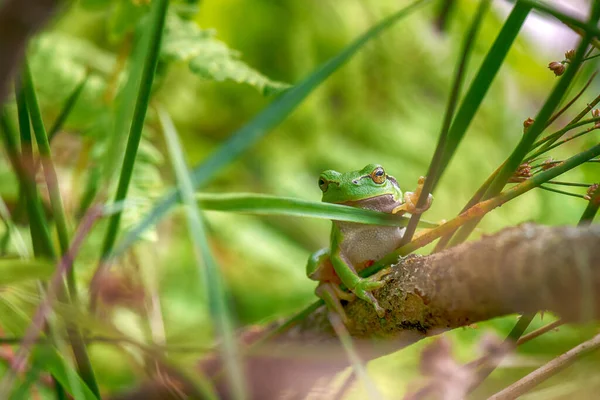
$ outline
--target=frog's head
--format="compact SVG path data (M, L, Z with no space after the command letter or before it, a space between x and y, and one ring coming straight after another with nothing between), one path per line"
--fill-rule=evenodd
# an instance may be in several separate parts
M344 173L331 170L324 171L320 176L318 183L323 193L322 201L330 203L346 204L360 207L381 209L381 207L371 207L366 205L375 203L396 204L402 201L402 193L395 178L389 175L387 175L383 167L377 164L369 164L360 170Z

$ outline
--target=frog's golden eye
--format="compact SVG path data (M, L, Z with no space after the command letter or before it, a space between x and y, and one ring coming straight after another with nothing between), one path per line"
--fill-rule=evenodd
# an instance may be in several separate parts
M324 192L327 190L329 183L328 181L321 177L318 182L320 189Z
M371 172L371 177L373 181L377 184L381 184L384 183L386 179L386 175L384 170L382 167L378 167Z

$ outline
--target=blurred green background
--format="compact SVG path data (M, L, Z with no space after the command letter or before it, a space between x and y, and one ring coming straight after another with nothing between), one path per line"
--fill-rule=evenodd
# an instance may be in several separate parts
M372 42L321 86L283 123L211 183L206 192L253 192L315 200L321 199L316 177L324 169L355 170L373 162L382 164L406 191L415 188L418 177L425 174L436 144L462 37L478 2L460 0L451 16L448 32L440 33L433 28L437 5L424 7ZM68 95L89 70L92 74L75 111L54 144L57 154L67 205L74 211L96 158L106 148L107 118L113 108L109 93L124 82L119 61L130 51L134 26L123 15L144 14L145 1L122 0L107 2L89 0L76 2L61 14L54 25L31 45L31 63L46 117L52 121ZM331 57L376 22L410 2L393 0L323 0L315 1L234 0L176 1L177 10L187 9L202 29L214 28L217 38L240 53L242 61L272 80L293 84ZM305 218L262 217L206 212L214 252L227 280L236 318L242 326L288 315L313 301L315 284L303 275L308 254L328 244L330 222ZM453 218L488 175L507 157L523 133L523 120L534 116L557 78L547 68L548 61L561 60L567 48L548 54L541 45L522 36L516 42L471 127L434 195L435 201L425 218L432 221ZM176 211L119 263L124 274L135 275L159 304L160 316L150 316L152 336L173 344L207 344L211 339L210 319L181 209ZM162 63L152 103L163 105L170 112L181 135L190 166L196 164L273 100L254 85L201 78L183 62ZM582 200L536 190L492 212L482 221L475 236L526 221L555 225L576 223L586 204ZM139 201L139 207L127 214L126 227L136 222L174 179L154 113L150 112L130 196ZM369 367L382 391L394 397L418 374L418 355L425 342L371 363ZM497 372L497 382L523 372L549 353L567 349L592 331L566 327L558 334L541 339L523 350L530 358L517 368ZM130 384L132 377L126 361L110 346L94 345L91 352L102 383L116 389ZM466 361L475 355L480 336L490 328L503 335L511 329L514 316L451 333L458 356ZM493 5L478 36L467 79L472 77L503 23L505 9ZM146 316L125 307L115 307L111 315L117 328L140 339L149 336ZM102 225L89 240L80 265L82 290L86 289L102 237ZM5 160L0 166L2 195L9 203L19 195ZM597 165L586 165L560 179L592 183L597 174ZM558 159L588 146L594 139L587 136L551 154ZM572 110L556 123L561 127L594 96L595 83ZM361 399L360 384L354 395Z

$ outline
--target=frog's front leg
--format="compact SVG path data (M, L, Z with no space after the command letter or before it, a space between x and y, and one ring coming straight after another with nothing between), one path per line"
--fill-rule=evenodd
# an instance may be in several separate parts
M344 258L340 245L342 237L342 233L335 226L332 231L332 235L330 256L330 260L337 275L345 286L358 297L366 301L372 305L381 319L385 314L385 310L379 304L377 300L370 291L380 288L386 283L380 279L385 275L389 273L389 270L384 270L368 278L361 278L349 262Z
M401 205L393 209L392 212L394 214L398 213L402 214L406 212L413 214L420 214L428 210L432 203L434 197L430 194L428 195L427 202L423 207L419 208L417 207L417 203L422 191L425 181L425 177L420 177L418 182L418 186L414 192L406 192L404 196L404 203Z

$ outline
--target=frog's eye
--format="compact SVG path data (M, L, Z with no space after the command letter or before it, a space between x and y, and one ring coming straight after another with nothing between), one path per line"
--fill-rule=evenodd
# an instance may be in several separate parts
M371 177L373 181L377 184L381 184L385 182L386 178L385 170L381 167L376 167L371 173Z
M327 190L329 183L328 181L321 177L318 182L320 189L324 192Z

